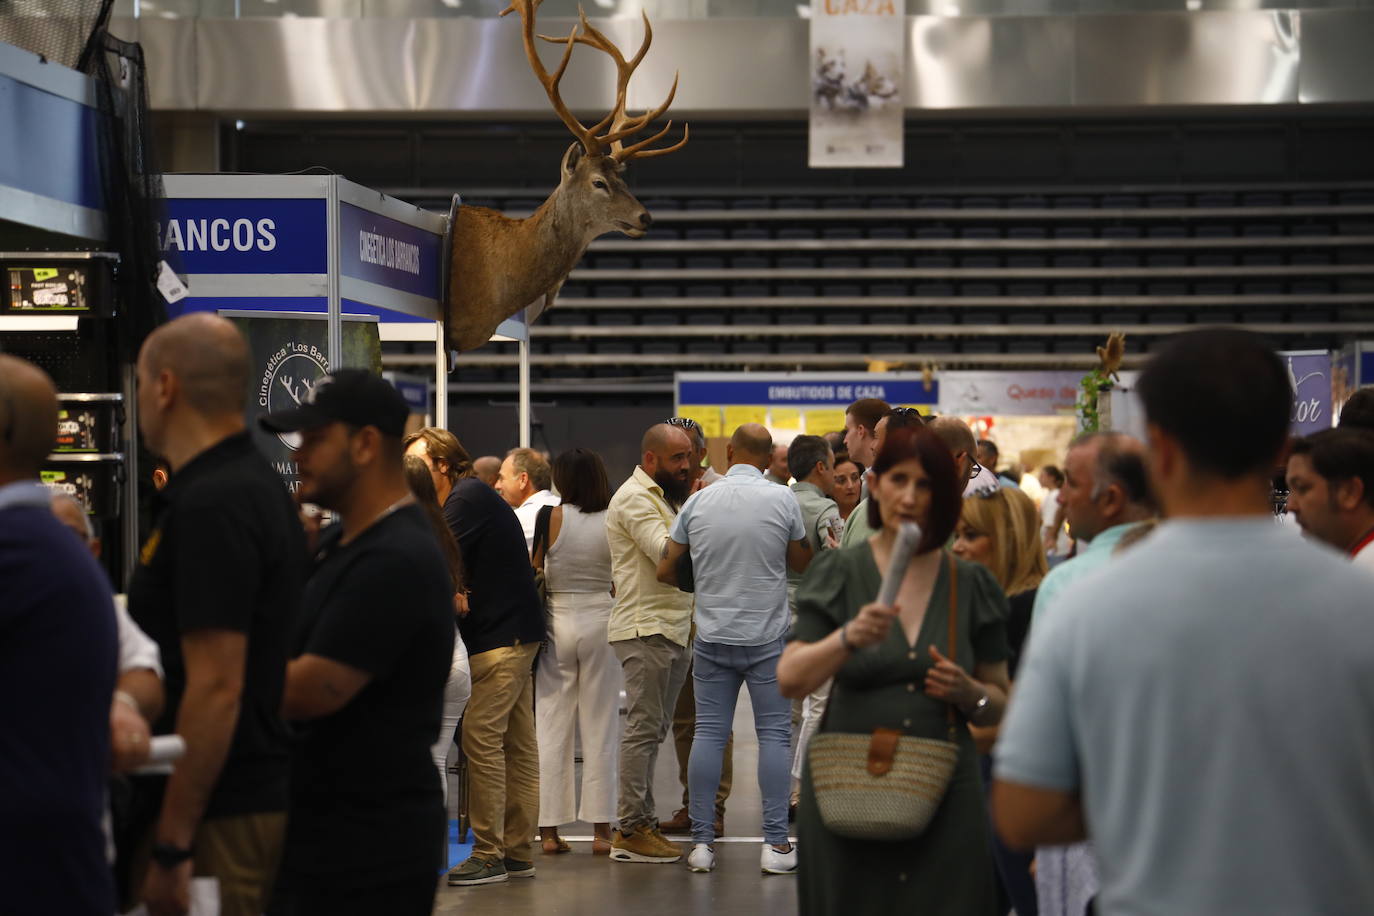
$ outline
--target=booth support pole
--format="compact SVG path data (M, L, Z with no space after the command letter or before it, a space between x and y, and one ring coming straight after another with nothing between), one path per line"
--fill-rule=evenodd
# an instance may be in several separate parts
M327 244L327 286L328 290L327 311L327 333L328 369L333 373L342 367L343 350L342 339L342 309L340 291L340 248L339 227L340 215L338 175L330 175L327 181L326 208Z
M436 325L435 362L435 386L434 425L439 428L448 429L448 392L447 355L441 326Z
M527 338L519 341L519 384L518 407L518 428L519 446L523 448L530 448L530 373L529 342Z

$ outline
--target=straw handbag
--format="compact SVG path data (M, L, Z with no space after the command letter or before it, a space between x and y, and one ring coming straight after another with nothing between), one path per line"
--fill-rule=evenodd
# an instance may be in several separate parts
M955 740L957 722L952 704L947 706L949 740L908 737L893 729L878 728L870 735L822 731L813 736L808 749L812 786L822 821L831 832L850 839L880 841L903 840L916 837L925 830L940 805L958 763L959 747ZM950 556L949 655L953 658L956 644L957 604L957 566Z

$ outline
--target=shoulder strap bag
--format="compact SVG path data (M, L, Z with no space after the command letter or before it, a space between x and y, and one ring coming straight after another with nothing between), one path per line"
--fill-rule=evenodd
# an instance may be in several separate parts
M878 841L907 840L924 832L944 798L958 761L959 747L955 739L958 722L953 706L947 704L948 740L909 737L894 729L877 728L870 735L823 731L834 701L833 693L818 733L812 737L808 752L812 786L822 821L831 832L850 839ZM948 654L954 658L957 632L957 567L953 558L948 556L950 575L948 622Z
M553 505L545 505L539 509L536 518L532 542L531 561L533 566L536 590L547 620L549 614L548 589L545 568L553 509Z

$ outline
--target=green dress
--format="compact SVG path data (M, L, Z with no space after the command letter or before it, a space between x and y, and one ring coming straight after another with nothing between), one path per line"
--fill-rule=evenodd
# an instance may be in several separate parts
M804 916L882 914L994 916L997 904L997 879L990 853L990 836L976 749L960 715L956 732L961 748L959 762L944 800L925 832L912 840L896 842L857 841L834 835L823 825L812 793L809 763L805 766L798 817L800 913ZM856 651L837 673L823 730L867 734L877 727L893 728L916 737L947 738L946 704L925 695L923 687L932 642L970 673L976 662L998 662L1009 656L1005 633L1006 598L988 570L980 565L958 561L957 648L948 650L949 566L944 561L913 650L898 623L881 645ZM798 618L791 638L810 643L823 639L875 598L882 581L868 542L820 554L809 567L797 593Z

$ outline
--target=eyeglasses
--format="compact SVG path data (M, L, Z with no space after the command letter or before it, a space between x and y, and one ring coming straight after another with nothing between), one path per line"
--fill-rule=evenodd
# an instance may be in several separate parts
M983 469L981 465L966 452L964 454L968 457L971 463L971 467L967 479L972 480L976 478L981 474Z
M664 421L666 424L678 427L694 433L698 435L703 435L703 431L698 421L687 417L671 417Z

